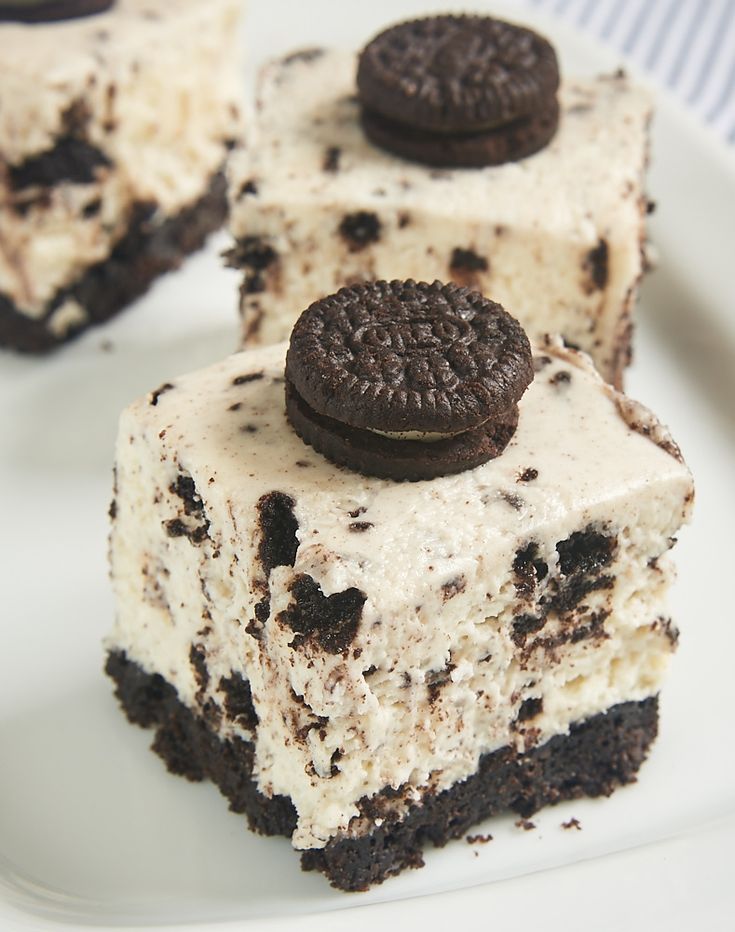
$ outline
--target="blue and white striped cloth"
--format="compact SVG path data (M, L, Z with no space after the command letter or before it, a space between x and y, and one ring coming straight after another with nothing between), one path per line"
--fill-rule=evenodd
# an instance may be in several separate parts
M522 4L535 8L552 18L556 17L595 37L604 44L620 52L671 90L727 143L735 146L735 0L522 0Z

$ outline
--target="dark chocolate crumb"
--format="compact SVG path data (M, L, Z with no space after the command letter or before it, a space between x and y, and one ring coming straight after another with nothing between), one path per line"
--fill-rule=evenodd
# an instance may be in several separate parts
M533 697L527 699L522 702L517 715L516 722L525 722L535 717L543 711L543 702L542 698L537 698Z
M108 515L111 521L115 520L117 516L117 505L116 498L112 498L108 511Z
M77 98L65 109L61 115L61 125L63 133L79 137L85 134L92 116L89 105L85 99ZM109 94L111 93L108 88L108 96L115 96Z
M366 512L367 510L366 506L361 506L356 509L348 513L350 518L357 518Z
M608 636L604 629L604 622L610 612L603 610L587 616L587 623L577 627L567 627L557 634L549 637L535 639L525 652L527 656L536 649L552 652L562 645L569 643L575 644L585 640L606 640Z
M577 818L573 817L567 821L561 823L561 827L566 830L574 829L578 831L582 831L582 826L580 822Z
M398 228L403 229L410 224L411 220L411 215L407 212L401 212L398 217Z
M322 165L323 171L330 173L335 173L339 171L339 164L341 152L340 148L336 146L331 146L326 149Z
M102 204L101 198L96 198L91 201L83 208L82 213L83 218L90 219L99 214Z
M515 584L517 592L521 595L531 595L535 589L537 583L543 580L548 575L548 566L545 561L538 557L538 543L531 542L517 551L514 559L513 568L516 579Z
M241 408L242 404L241 402L236 402L229 406L227 410L230 411L237 411Z
M524 499L515 494L502 489L499 494L503 501L504 501L516 511L520 511L524 504Z
M466 836L466 842L471 845L486 844L493 840L493 836L490 834L475 834Z
M149 397L149 404L152 406L156 406L161 395L174 388L174 384L166 382L151 393Z
M227 717L242 727L253 730L257 727L259 720L253 704L251 690L249 681L243 678L241 674L234 672L229 676L221 678L219 684L219 690L225 694L224 707Z
M370 244L379 241L381 233L381 223L375 212L359 211L344 216L338 229L339 234L346 242L350 252L360 251Z
M295 500L283 492L273 491L262 496L257 503L258 518L261 540L257 551L266 579L276 566L294 566L298 542L297 535L298 524L293 512Z
M191 644L189 655L189 660L193 670L194 676L198 686L198 693L203 694L207 687L210 679L206 661L206 652L204 646L200 644Z
M7 167L7 177L11 192L37 186L49 188L62 182L69 182L79 184L90 184L96 180L98 169L111 166L112 162L102 150L85 139L70 134L66 134L57 138L53 147L36 155L30 156L17 165Z
M588 574L610 564L613 559L617 545L616 536L606 535L589 526L582 531L575 532L568 538L557 543L556 548L558 554L561 573L566 576L576 573Z
M538 470L532 467L529 467L522 472L517 479L517 482L524 482L524 483L533 481L538 478Z
M429 697L429 701L432 705L436 700L442 687L451 679L451 674L455 667L455 663L449 662L445 668L441 670L428 672L425 677L425 682L427 686Z
M364 532L374 527L374 523L363 521L353 521L348 526L349 530L353 532Z
M371 665L363 671L363 675L364 677L368 677L375 673L377 671L377 667L375 665Z
M655 212L657 205L654 200L648 199L646 202L646 212L649 216Z
M168 536L173 538L180 537L186 537L194 544L201 543L207 536L208 525L202 525L192 528L188 527L179 518L167 520L164 524Z
M560 370L553 375L549 380L550 384L557 386L569 384L572 380L572 374L567 370Z
M518 820L514 823L516 827L521 828L526 831L534 830L536 827L535 823L527 819L522 818Z
M344 653L349 647L357 632L364 604L367 596L354 586L326 597L316 581L306 574L298 574L290 586L292 600L288 608L278 615L278 621L296 632L290 647L297 648L308 642L316 642L321 649L330 654Z
M194 515L198 516L204 514L204 508L202 500L196 489L195 481L189 476L181 474L177 476L176 482L169 487L169 491L181 499L184 504L184 511L187 516Z
M588 277L588 287L590 291L599 290L604 290L608 281L608 265L609 253L607 241L603 238L600 238L596 247L590 250L585 257L582 266Z
M240 290L242 295L246 295L262 293L266 290L266 282L264 277L260 272L247 273L241 285Z
M449 600L466 589L466 580L465 576L460 574L441 585L442 597L444 602Z
M548 609L553 610L560 614L569 613L589 593L594 591L611 589L614 584L614 577L610 575L602 575L589 577L581 573L572 576L548 602Z
M241 427L241 432L246 433L254 433L258 432L259 428L255 425L249 423Z
M255 196L258 192L257 183L252 179L247 179L242 185L239 190L237 197L239 199L249 195Z
M450 272L467 271L471 272L486 271L489 269L489 264L486 258L479 255L472 250L467 248L455 247L452 253L449 265Z
M528 614L524 614L516 617L512 622L512 632L511 637L514 643L520 647L524 646L528 635L536 632L543 628L546 618Z
M237 386L262 379L264 375L263 371L246 374L235 377L232 381L233 386Z
M330 776L333 777L337 775L340 771L340 768L336 765L343 755L342 751L339 749L335 749L330 759Z
M295 466L302 468L306 468L311 466L312 464L310 462L303 460L299 460L295 461Z
M239 269L245 268L255 272L262 272L278 260L278 253L259 236L249 236L237 241L236 245L225 252L224 257L227 266Z
M552 360L550 356L544 355L534 357L533 361L534 367L535 372L539 372L548 365L551 364Z
M262 633L262 629L256 625L256 621L261 626L265 624L270 613L270 598L264 597L255 604L254 611L255 619L248 623L245 630L258 640L260 640Z
M449 275L453 281L465 287L478 289L479 285L479 273L488 271L489 265L488 260L469 249L456 247L453 251L449 264Z

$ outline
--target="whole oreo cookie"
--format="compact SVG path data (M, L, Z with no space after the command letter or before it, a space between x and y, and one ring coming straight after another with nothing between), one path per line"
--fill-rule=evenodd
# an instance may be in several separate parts
M113 6L115 0L17 0L10 3L0 3L0 21L11 21L29 23L36 23L57 21L77 18L104 12Z
M559 121L555 95L560 81L556 52L546 39L529 29L486 16L442 15L401 23L380 34L365 47L358 63L357 84L363 111L363 125L370 140L404 157L433 164L460 167L493 164L530 155L549 141Z
M286 360L287 414L298 434L328 458L362 472L398 480L430 478L471 468L501 453L514 432L518 417L517 402L533 377L530 345L519 323L495 303L480 294L453 284L380 281L349 286L307 308L294 327Z

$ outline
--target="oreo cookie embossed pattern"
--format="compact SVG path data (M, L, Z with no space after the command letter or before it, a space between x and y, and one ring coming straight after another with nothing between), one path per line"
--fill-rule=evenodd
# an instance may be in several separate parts
M386 30L370 42L360 56L356 82L363 107L362 124L368 138L376 144L406 158L436 166L477 167L523 158L545 146L554 134L558 120L557 90L560 79L556 55L549 41L531 30L489 17L444 15L405 22Z
M497 304L479 294L453 284L380 281L350 286L310 306L294 326L286 364L287 408L293 426L305 440L329 458L362 472L394 479L423 479L471 468L501 453L517 424L517 401L534 376L529 343L520 325Z

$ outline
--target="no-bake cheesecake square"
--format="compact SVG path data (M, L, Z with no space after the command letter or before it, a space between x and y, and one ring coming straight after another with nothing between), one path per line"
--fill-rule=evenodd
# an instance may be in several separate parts
M306 869L317 869L342 890L360 890L422 860L422 849L460 836L485 817L508 808L526 817L543 805L574 797L604 795L633 779L656 733L658 692L678 635L665 603L673 572L669 551L692 506L692 480L674 442L652 414L602 381L587 358L552 338L535 345L535 378L518 405L518 426L503 453L476 468L426 481L400 482L365 476L330 462L301 440L287 420L284 396L284 344L249 350L164 385L126 410L119 424L111 546L117 617L107 643L107 668L129 719L156 730L154 747L172 771L193 779L211 778L256 831L289 836Z
M591 355L603 377L619 386L630 357L632 313L645 264L645 220L648 204L644 188L651 102L647 94L622 73L586 79L565 78L559 91L560 123L553 140L538 153L516 161L479 168L433 168L396 156L370 143L362 129L355 81L357 55L332 49L314 47L266 65L259 79L255 122L244 149L234 158L230 180L231 230L236 242L228 261L242 270L241 303L244 345L269 344L286 338L300 310L321 296L355 281L380 278L449 279L492 296L517 317L532 337L553 331Z
M0 345L42 353L110 316L144 292L155 276L177 266L185 255L201 246L207 234L221 225L227 212L223 167L229 148L241 131L240 108L239 0L179 0L174 4L150 0L117 0L105 13L66 20L34 23L0 22Z

